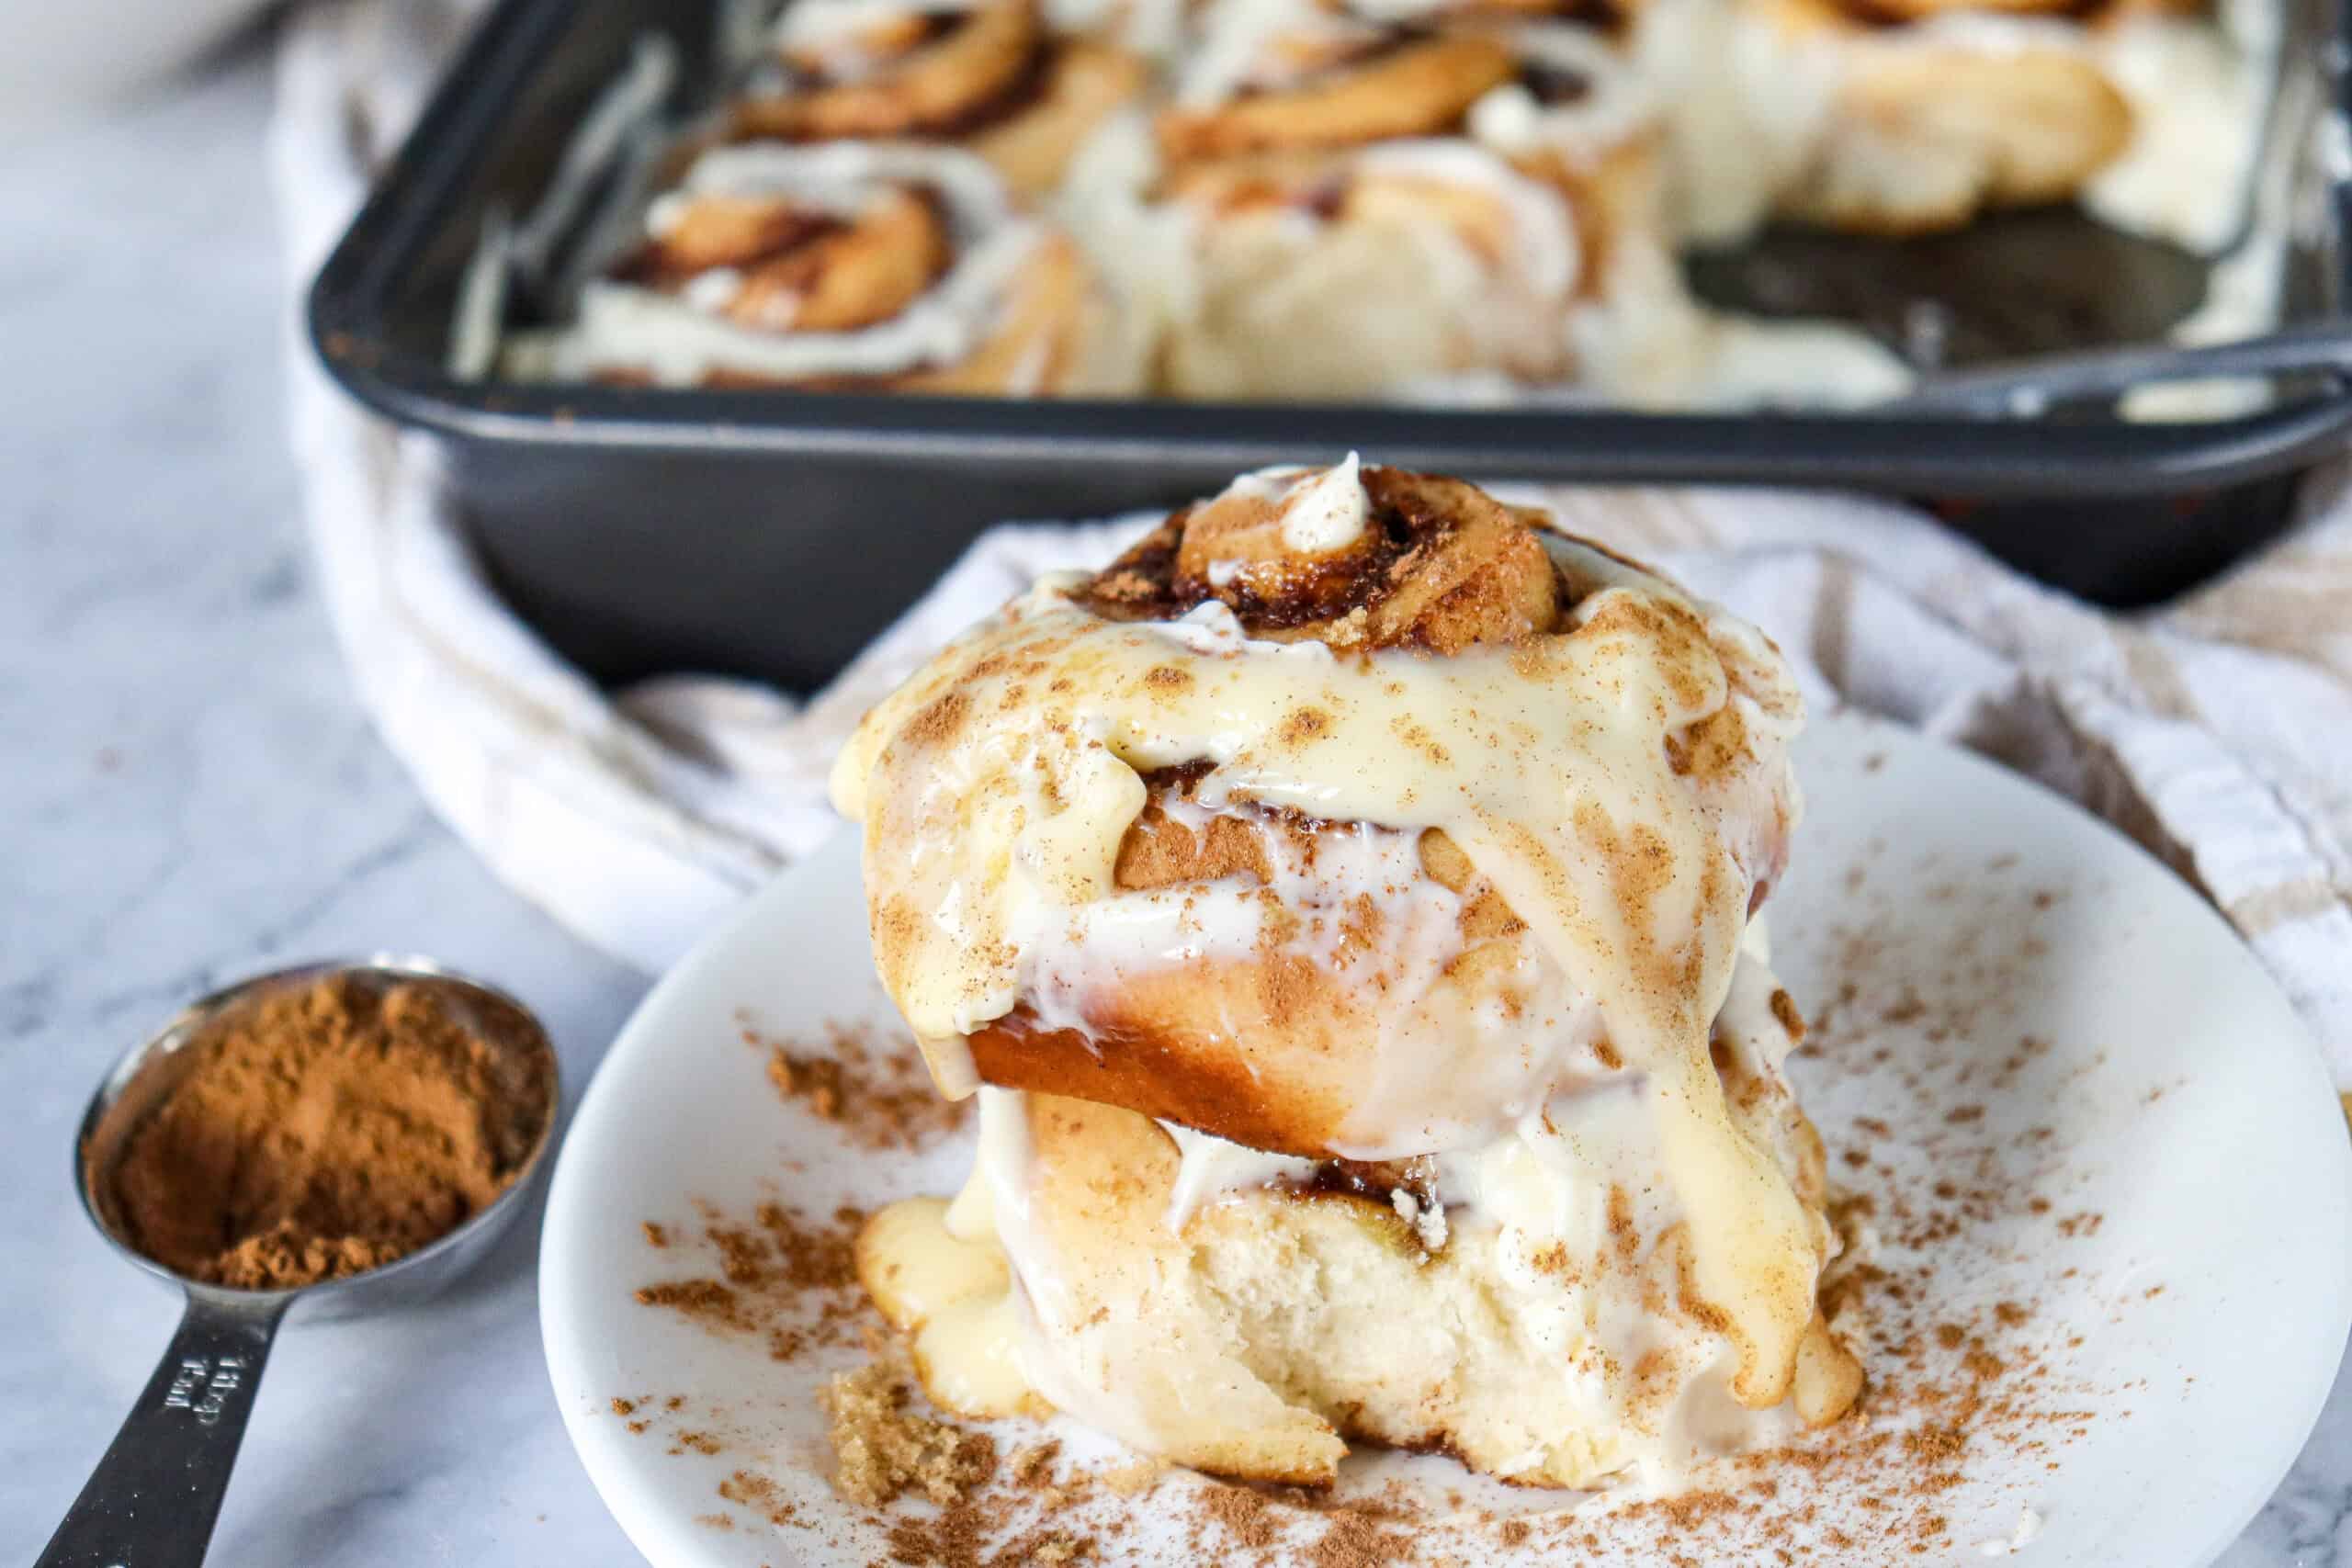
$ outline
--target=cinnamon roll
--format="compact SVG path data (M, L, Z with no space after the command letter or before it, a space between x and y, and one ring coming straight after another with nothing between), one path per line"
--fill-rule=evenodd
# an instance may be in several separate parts
M1775 205L1782 214L1831 228L1883 234L1927 232L1962 227L1985 210L2070 201L2127 152L2135 133L2135 109L2099 48L2104 26L2127 7L2084 7L2050 0L1743 0L1753 17L1779 39L1780 58L1762 66L1809 85L1817 107L1803 131L1804 150Z
M1044 197L1058 187L1072 155L1112 113L1137 97L1146 85L1146 66L1135 53L1102 39L1054 30L1036 0L795 0L777 23L773 76L737 99L728 116L729 135L806 142L849 139L949 141L987 160L1018 195Z
M1050 396L1132 391L1141 366L1114 303L1070 240L1044 221L1020 215L989 164L963 151L904 144L844 142L808 148L754 145L713 148L697 156L677 186L647 207L642 243L582 293L573 323L550 337L519 345L513 368L537 378L718 387Z
M933 1396L976 1414L1051 1405L1168 1459L1254 1479L1326 1483L1348 1439L1445 1450L1507 1479L1557 1486L1677 1472L1702 1455L1840 1415L1860 1381L1815 1303L1829 1253L1820 1146L1780 1071L1800 1025L1753 919L1783 864L1797 802L1785 752L1802 707L1784 665L1761 635L1636 566L1458 481L1357 464L1263 471L1174 516L1102 574L1054 576L956 644L866 717L834 771L835 801L861 822L876 966L949 1096L982 1095L982 1156L962 1198L885 1211L861 1244L861 1272L886 1313L909 1332Z
M1655 175L1649 111L1620 53L1603 34L1581 27L1448 18L1442 26L1396 24L1310 4L1275 6L1230 0L1211 10L1200 44L1155 129L1160 163L1153 197L1179 216L1190 281L1161 359L1161 378L1179 395L1235 398L1441 394L1450 381L1546 387L1580 378L1570 318L1606 292L1615 250L1660 244L1646 191Z

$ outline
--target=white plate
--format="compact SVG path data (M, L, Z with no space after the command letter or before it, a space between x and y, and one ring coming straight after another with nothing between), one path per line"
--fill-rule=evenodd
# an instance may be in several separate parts
M1753 1472L1725 1472L1744 1500L1710 1523L1650 1512L1594 1517L1609 1501L1480 1488L1442 1458L1351 1460L1346 1493L1400 1482L1421 1495L1533 1516L1525 1547L1484 1518L1430 1528L1466 1560L1532 1561L1557 1528L1592 1534L1580 1562L1645 1561L1673 1535L1702 1561L1771 1561L1769 1544L1813 1543L1823 1562L1982 1562L2013 1541L2029 1563L2185 1568L2209 1561L2242 1529L2289 1466L2319 1412L2352 1320L2352 1171L2338 1103L2296 1018L2222 922L2165 869L2092 818L1985 762L1875 725L1837 716L1818 723L1800 750L1809 813L1773 915L1779 967L1805 1010L1828 1015L1794 1072L1841 1179L1875 1195L1882 1264L1921 1307L1909 1313L1880 1283L1866 1293L1879 1326L1870 1414L1832 1438L1838 1462L1773 1469L1767 1500ZM562 1149L547 1216L540 1282L547 1358L564 1419L593 1481L637 1546L660 1568L739 1568L887 1559L888 1523L931 1513L905 1501L888 1520L833 1500L814 1390L860 1355L848 1346L778 1362L759 1333L725 1333L633 1299L639 1285L718 1270L700 1240L698 1209L738 1216L779 1195L816 1214L959 1185L966 1134L913 1155L871 1153L775 1095L743 1032L820 1039L826 1021L888 1018L870 970L854 849L847 834L781 879L653 989L605 1062ZM1131 1561L1251 1560L1200 1521L1200 1479L1180 1472L1124 1507ZM1950 1418L1971 1377L1985 1378L1958 1454L1906 1433ZM754 1506L718 1495L739 1472L775 1488ZM1072 1465L1107 1451L1057 1421ZM1280 1509L1301 1544L1329 1522ZM630 1420L614 1413L615 1397L652 1400ZM673 1228L668 1248L648 1245L646 1220Z

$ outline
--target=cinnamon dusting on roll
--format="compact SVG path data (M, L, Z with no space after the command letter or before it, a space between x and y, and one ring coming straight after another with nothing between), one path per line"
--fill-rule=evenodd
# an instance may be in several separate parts
M790 70L782 87L739 100L729 112L729 137L808 142L844 139L902 139L956 142L989 161L1020 193L1042 197L1058 185L1080 144L1115 109L1143 92L1147 73L1140 59L1096 39L1058 36L1050 29L1037 0L982 0L945 11L885 10L876 17L853 8L846 19L805 24L796 37L794 22L824 12L794 6L786 10L783 56Z
M751 144L707 148L645 211L646 239L610 276L585 286L576 321L536 347L557 373L618 383L841 390L1051 395L1125 390L1140 369L1134 344L1116 327L1095 276L1071 238L1022 214L989 164L963 150L910 144L843 142L812 147Z
M854 79L838 79L819 56L797 59L798 81L780 94L744 99L732 111L735 135L795 140L947 135L982 122L1037 85L1049 41L1035 0L995 0L966 12L929 17L910 10L888 33L862 39L884 56L874 72Z
M867 717L835 769L836 801L865 822L876 964L950 1095L989 1084L1093 1101L1273 1162L1468 1157L1473 1149L1555 1148L1553 1121L1624 1096L1628 1157L1662 1162L1656 1218L1690 1332L1731 1350L1730 1396L1759 1412L1785 1399L1816 1319L1813 1291L1829 1233L1792 1171L1785 1089L1754 1103L1713 1057L1710 1032L1731 990L1751 906L1781 866L1795 807L1784 751L1802 708L1785 669L1761 635L1642 570L1455 481L1350 462L1324 470L1267 470L1176 516L1101 575L1054 577L965 638ZM1003 1134L997 1209L1041 1181L1031 1130ZM1063 1367L1038 1389L1064 1409L1095 1382Z
M1161 149L1170 160L1186 161L1283 150L1346 147L1384 139L1431 134L1456 125L1484 93L1513 77L1514 64L1510 50L1495 39L1474 33L1391 40L1285 88L1251 88L1217 106L1173 107L1162 115L1158 128Z

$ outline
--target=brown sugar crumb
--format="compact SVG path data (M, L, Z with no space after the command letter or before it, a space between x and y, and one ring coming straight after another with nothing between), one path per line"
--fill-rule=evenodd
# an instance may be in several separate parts
M718 1438L707 1432L688 1430L676 1433L676 1441L683 1448L706 1455L715 1455L722 1451L724 1446Z
M1050 1483L1053 1468L1060 1450L1059 1440L1049 1439L1023 1448L1013 1456L1008 1467L1010 1477L1015 1484L1027 1488L1039 1488Z
M1498 1532L1501 1542L1506 1548L1516 1549L1523 1544L1533 1531L1532 1526L1524 1519L1510 1519L1501 1523Z
M1012 1568L1018 1564L1041 1564L1050 1568L1096 1560L1098 1543L1091 1537L1057 1529L1039 1529L1025 1533L989 1558L989 1568Z
M1157 1461L1144 1459L1093 1472L1092 1482L1119 1496L1131 1497L1151 1491L1167 1472L1167 1466Z
M649 1221L642 1224L642 1232L648 1246L657 1248L666 1248L670 1243L666 1227L657 1223Z
M905 1381L890 1367L877 1362L831 1379L819 1396L831 1422L829 1435L837 1460L836 1488L848 1501L879 1507L911 1487L944 1509L989 1479L998 1466L994 1438L916 1414L908 1408L912 1395Z
M935 1519L904 1518L893 1522L888 1536L888 1562L915 1568L980 1568L980 1552L987 1527L978 1510L968 1502L948 1505Z
M635 1401L616 1396L610 1400L610 1408L616 1416L625 1417L631 1416L636 1408Z
M836 1021L826 1023L823 1041L803 1043L772 1040L739 1015L741 1032L745 1043L766 1052L766 1077L782 1099L836 1126L861 1147L876 1150L914 1149L957 1129L969 1113L970 1101L949 1101L938 1096L919 1052L910 1041L883 1041L870 1029Z

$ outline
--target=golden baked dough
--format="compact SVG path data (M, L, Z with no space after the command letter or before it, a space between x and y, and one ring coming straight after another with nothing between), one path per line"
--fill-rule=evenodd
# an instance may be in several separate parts
M1333 1157L1398 1027L1441 1032L1479 1009L1520 1010L1557 979L1553 962L1443 831L1403 831L1255 807L1193 810L1191 769L1148 776L1146 800L1118 846L1113 886L1125 892L1251 882L1283 932L1332 922L1325 959L1314 963L1285 942L1255 953L1121 975L1069 998L1080 1018L1046 1023L1027 1001L971 1031L967 1042L979 1082L1111 1102L1258 1148ZM1572 634L1563 620L1591 583L1574 581L1546 551L1537 521L1460 480L1372 466L1360 475L1374 525L1332 550L1303 552L1285 538L1283 513L1267 498L1235 493L1178 513L1093 579L1079 601L1107 620L1168 620L1212 601L1230 608L1249 635L1272 643L1315 640L1351 655L1402 649L1442 658ZM1391 843L1390 861L1456 898L1457 949L1418 993L1383 967L1393 935L1375 908L1329 909L1310 884L1297 899L1278 891L1280 865L1309 866L1334 834L1358 846ZM1737 716L1730 713L1687 741L1693 756L1738 766Z
M1984 210L2067 200L2129 146L2135 124L2130 102L2094 57L2056 44L1984 50L1863 21L1829 0L1766 0L1768 13L1784 34L1805 47L1831 50L1839 63L1826 131L1797 182L1779 202L1783 213L1826 227L1890 236L1961 228ZM1970 10L2029 11L2033 0L2004 0ZM1922 18L1941 10L1939 0L1897 0L1898 5L1923 4Z
M1164 155L1178 162L1281 150L1347 147L1383 139L1425 135L1451 129L1483 94L1510 78L1516 66L1510 50L1496 39L1476 34L1455 34L1409 39L1383 46L1366 57L1333 67L1294 87L1239 96L1212 107L1170 108L1160 115L1157 130Z
M1047 235L1024 267L989 336L967 356L947 365L874 377L830 376L780 379L721 369L707 378L713 388L790 389L867 393L895 392L970 396L1004 395L1036 386L1050 389L1064 386L1088 357L1091 338L1102 329L1084 260L1066 236Z
M1163 1458L1257 1480L1327 1484L1348 1439L1443 1450L1514 1482L1579 1486L1838 1417L1858 1393L1861 1371L1824 1320L1817 1286L1833 1252L1822 1149L1780 1069L1803 1028L1751 921L1786 853L1795 801L1785 753L1801 705L1785 668L1759 635L1630 563L1456 480L1359 464L1261 470L1171 517L1101 573L1051 578L958 642L865 717L834 771L835 801L862 822L876 966L947 1093L979 1095L979 1162L962 1197L885 1210L860 1244L860 1277L904 1331L933 1398L975 1415L1051 1406Z
M858 40L884 62L870 74L843 82L829 79L820 62L802 62L799 78L781 92L740 99L729 111L728 134L733 138L816 141L838 139L907 139L951 141L983 156L1023 197L1044 197L1059 186L1071 158L1109 115L1144 92L1148 74L1142 61L1128 51L1095 39L1057 36L1047 28L1036 0L989 0L972 10L942 19L912 10L884 21Z
M741 99L732 109L732 130L737 136L799 140L935 135L954 132L978 118L987 107L1019 86L1047 44L1046 33L1035 0L997 0L954 17L942 36L908 35L921 39L870 80L826 82L774 96Z
M1142 351L1115 299L1069 234L1020 210L991 167L970 151L922 144L847 142L805 147L768 142L708 147L646 209L647 241L609 276L586 286L578 321L540 349L554 364L609 383L988 395L1070 395L1133 390Z
M1034 198L1045 197L1060 186L1072 158L1099 126L1120 107L1140 97L1148 76L1142 60L1128 52L1091 39L1061 40L1051 48L1034 96L1012 112L977 126L960 142L989 162L1018 194Z

